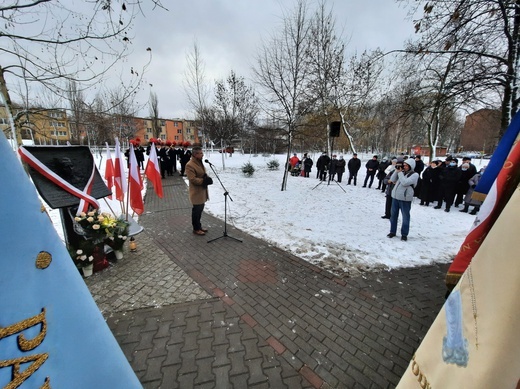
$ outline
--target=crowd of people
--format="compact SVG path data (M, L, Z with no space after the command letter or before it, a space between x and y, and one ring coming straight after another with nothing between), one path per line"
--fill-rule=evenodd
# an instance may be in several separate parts
M449 156L442 160L438 159L432 161L426 166L420 155L408 156L402 154L389 160L386 156L379 161L379 156L375 155L365 163L366 173L363 184L363 188L371 188L377 179L377 190L384 192L386 198L383 219L390 219L390 231L387 236L391 238L396 237L399 214L402 218L401 229L401 240L407 241L410 225L410 209L414 197L418 198L421 206L434 205L434 209L440 209L444 206L444 212L450 212L453 207L458 208L464 206L458 211L476 215L480 208L481 202L472 197L473 191L486 167L482 167L478 172L470 157L463 157L459 166L459 159ZM316 178L322 181L335 181L341 184L343 175L348 168L348 185L357 185L357 176L362 164L355 152L347 164L342 155L332 155L332 159L324 151L316 160ZM309 177L313 164L312 159L305 153L300 161L296 153L289 159L288 168L292 174Z
M193 152L189 150L189 144L185 143L178 145L174 142L168 141L162 141L159 139L150 138L147 148L142 147L139 138L130 140L130 142L134 148L136 159L140 168L144 170L144 154L149 155L152 145L155 144L158 159L160 167L161 176L163 179L167 176L172 176L179 171L180 176L185 176L185 171L186 165L190 160ZM127 165L128 167L130 149L127 149L124 154L127 160ZM178 170L178 163L180 167Z

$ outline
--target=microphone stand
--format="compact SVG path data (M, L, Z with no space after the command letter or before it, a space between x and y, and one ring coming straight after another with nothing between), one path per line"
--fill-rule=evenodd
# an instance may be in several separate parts
M233 201L227 190L224 186L219 176L215 170L213 164L206 159L205 162L209 165L215 176L219 182L224 191L225 202L224 223L224 228L223 235L219 237L207 241L207 243L209 243L225 237L233 239L239 242L243 241L239 239L228 235L227 230L227 202L228 196L231 201Z

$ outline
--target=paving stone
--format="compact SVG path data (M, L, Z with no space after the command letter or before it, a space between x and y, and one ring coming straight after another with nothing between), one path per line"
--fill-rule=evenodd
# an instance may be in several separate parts
M243 240L220 239L209 244L191 233L191 205L188 200L186 184L180 176L163 179L165 196L160 200L150 187L145 198L147 211L138 221L146 230L137 236L138 252L125 252L125 259L86 279L86 283L136 374L145 388L313 388L321 382L321 388L368 388L395 387L415 350L444 302L444 276L448 265L433 265L427 267L376 272L341 278L231 227L233 235ZM203 223L210 227L209 237L217 237L223 229L222 221L203 213Z

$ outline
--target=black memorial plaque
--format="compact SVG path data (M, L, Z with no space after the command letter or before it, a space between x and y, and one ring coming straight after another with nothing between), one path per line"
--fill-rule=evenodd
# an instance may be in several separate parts
M94 181L90 195L97 199L108 196L112 193L105 184L93 162L94 160L89 148L85 146L23 146L26 150L53 172L78 189L84 191L93 169L95 169ZM29 166L29 172L34 183L40 195L49 206L54 209L59 208L70 207L79 205L80 199L54 183L33 168Z

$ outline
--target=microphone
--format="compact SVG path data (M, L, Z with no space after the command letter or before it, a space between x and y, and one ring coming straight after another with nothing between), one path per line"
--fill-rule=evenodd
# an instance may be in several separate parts
M208 165L213 166L213 164L207 159L205 159L204 162L210 164Z

